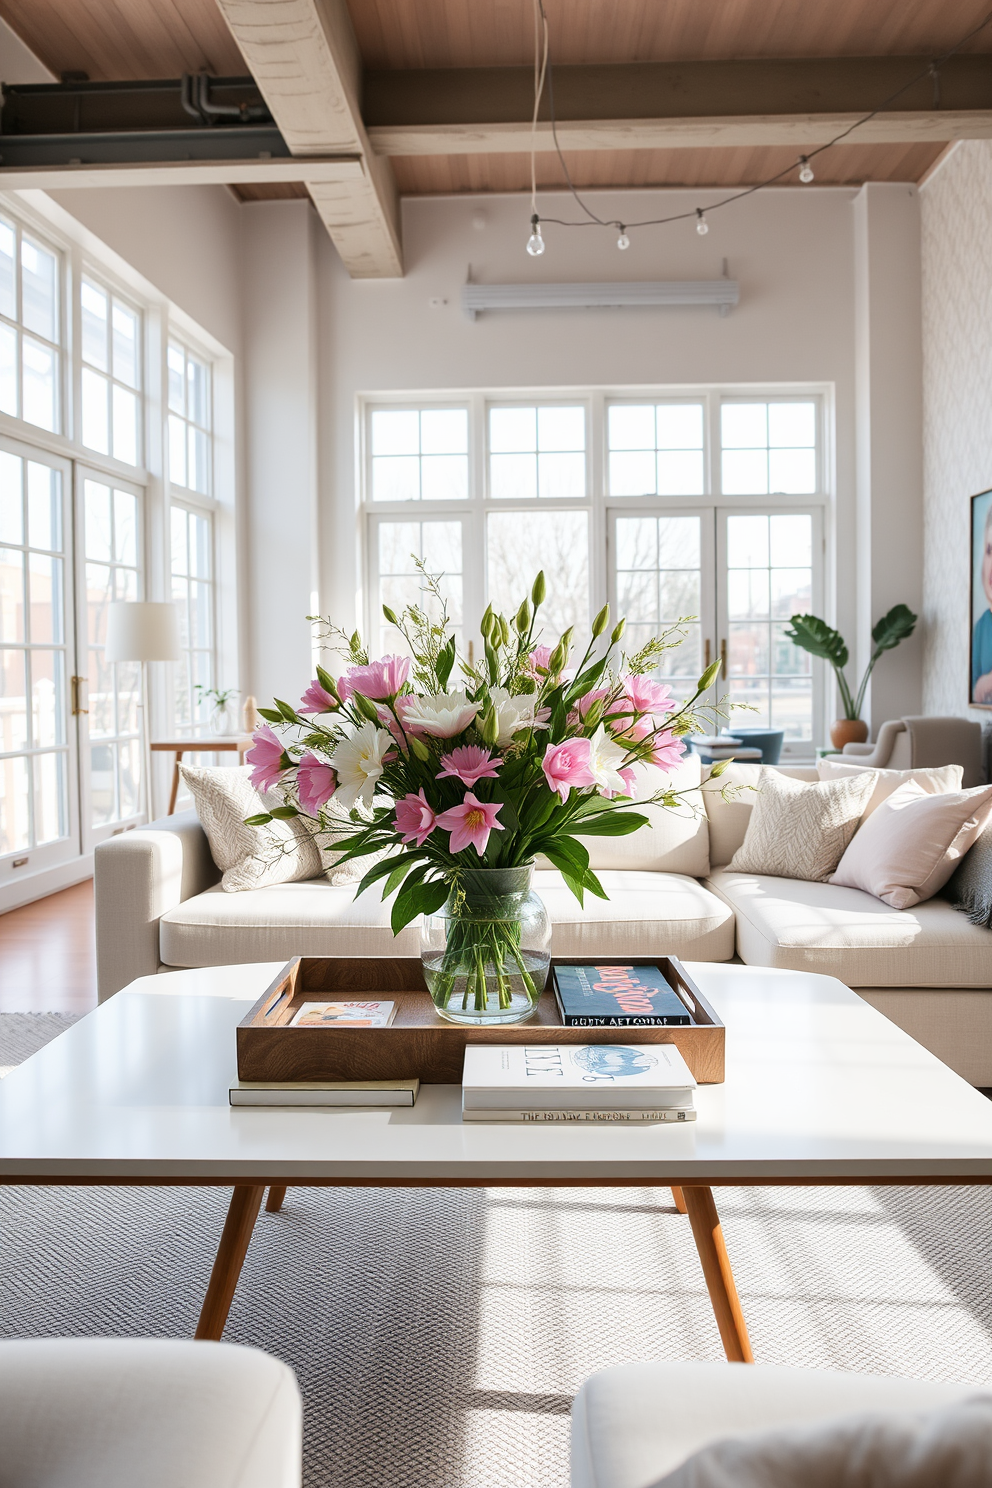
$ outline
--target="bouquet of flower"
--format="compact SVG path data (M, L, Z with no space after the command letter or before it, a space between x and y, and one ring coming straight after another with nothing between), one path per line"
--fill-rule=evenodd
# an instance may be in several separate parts
M608 605L596 616L582 656L574 663L571 627L552 647L540 643L538 616L546 591L542 572L512 620L487 608L482 620L483 655L476 663L459 657L436 579L424 575L440 619L416 604L384 616L403 636L410 653L371 660L358 633L348 637L325 621L325 634L351 663L338 678L321 667L297 708L276 699L247 756L255 786L279 794L284 804L248 820L258 826L276 818L300 817L316 837L337 830L338 863L375 854L357 893L382 882L382 899L394 894L390 921L395 934L419 915L442 923L424 963L428 985L441 1014L471 1021L527 1016L542 990L549 963L549 947L527 944L525 905L534 858L543 853L581 903L585 891L606 898L580 837L630 835L648 821L632 800L638 764L658 769L659 789L646 800L673 807L680 797L665 780L684 752L694 706L715 680L719 662L705 670L690 701L677 704L669 687L651 678L664 651L680 643L684 633L677 625L628 656L622 652L623 619L611 631Z

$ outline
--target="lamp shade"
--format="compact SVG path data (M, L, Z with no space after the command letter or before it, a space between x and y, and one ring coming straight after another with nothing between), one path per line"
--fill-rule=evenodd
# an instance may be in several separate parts
M178 610L174 602L139 602L117 601L109 604L105 653L106 661L159 661L178 660L181 654Z

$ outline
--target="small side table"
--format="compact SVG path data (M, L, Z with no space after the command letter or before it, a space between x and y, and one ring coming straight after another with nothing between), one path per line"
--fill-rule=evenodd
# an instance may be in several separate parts
M179 766L184 755L220 752L238 752L239 763L243 763L245 754L253 742L250 735L176 739L151 742L150 751L174 753L175 760L168 815L174 814L180 781Z

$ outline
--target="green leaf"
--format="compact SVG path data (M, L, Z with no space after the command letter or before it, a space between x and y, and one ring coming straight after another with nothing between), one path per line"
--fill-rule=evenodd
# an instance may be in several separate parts
M563 879L566 885L573 894L580 905L584 907L584 892L582 882L564 870L561 870Z
M616 811L599 813L590 817L576 821L563 828L563 832L571 835L618 836L628 835L648 824L648 818L635 812L623 812Z
M587 869L582 880L583 887L591 892L598 897L604 900L608 900L609 896L603 888L597 876L592 871Z
M406 873L420 855L403 853L399 856L395 856L381 861L373 865L365 874L356 891L356 898L366 889L382 878L390 876L396 869L398 865L402 865L402 874Z
M271 723L281 723L284 721L283 716L279 711L272 709L259 707L257 711L262 718Z
M824 621L813 615L793 615L789 621L793 629L786 628L785 634L792 642L813 655L826 660L837 669L845 667L849 659L848 649L841 635Z
M410 872L413 865L410 859L399 861L387 877L382 890L381 900L385 901L397 888Z
M295 723L298 721L296 712L289 704L277 698L274 700L280 715L280 721L284 720L290 723Z
M293 819L300 815L299 811L294 807L285 804L284 806L273 808L271 814L273 818L280 819Z
M398 893L391 912L390 923L395 936L419 914L430 914L441 908L448 898L449 892L449 885L444 880L435 880L425 883L405 883Z
M893 649L912 634L918 618L905 604L897 604L877 622L872 631L872 639L878 651Z
M244 819L244 824L252 826L262 826L271 822L272 816L266 812L262 814L257 814L248 818Z
M572 700L582 695L593 688L600 679L606 667L606 658L603 658L590 666L577 677L568 685L565 695L568 700Z
M448 680L454 665L456 655L454 635L441 650L437 658L435 669L442 692L446 689Z
M564 874L580 876L588 870L589 858L588 852L581 843L571 838L562 837L554 841L542 844L535 844L535 850L540 851Z

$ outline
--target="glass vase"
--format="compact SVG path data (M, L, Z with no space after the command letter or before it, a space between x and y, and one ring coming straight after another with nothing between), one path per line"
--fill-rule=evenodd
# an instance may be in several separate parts
M533 864L518 867L470 869L460 873L442 909L424 917L421 932L421 956L425 980L439 1016L456 1023L497 1025L520 1022L532 1014L544 988L550 964L551 923L542 900L531 890Z

